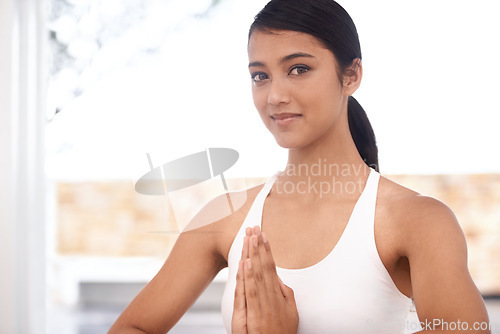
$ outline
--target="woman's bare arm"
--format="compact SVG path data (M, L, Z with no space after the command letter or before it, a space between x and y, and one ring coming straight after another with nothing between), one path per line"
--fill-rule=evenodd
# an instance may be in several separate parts
M134 299L123 312L110 329L109 333L164 333L171 329L210 283L219 271L227 265L225 260L220 251L218 241L222 234L228 232L229 225L235 223L240 215L232 215L210 224L206 223L201 226L180 234L164 265L158 273ZM213 213L225 198L221 196L209 203L193 220L200 224L200 214L207 210Z
M489 320L484 302L469 273L467 265L467 251L466 240L454 214L445 204L433 198L424 196L418 196L406 209L410 214L405 222L406 228L404 251L409 261L410 266L412 287L418 317L424 329L421 333L427 333L431 331L446 333L490 333L490 330L482 330L475 328L475 324L487 324ZM460 324L465 331L456 330Z

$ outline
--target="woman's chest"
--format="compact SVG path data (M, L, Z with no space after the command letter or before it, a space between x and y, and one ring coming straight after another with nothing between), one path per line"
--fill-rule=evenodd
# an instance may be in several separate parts
M266 234L271 246L274 260L278 268L291 269L298 269L310 267L322 261L334 252L339 242L348 243L349 239L345 240L344 234L350 224L360 223L351 220L355 207L356 202L352 200L337 201L335 205L321 205L317 203L298 205L267 198L263 206L260 223L257 219L252 224L259 225ZM364 223L373 225L373 238L375 242L377 255L398 289L407 296L411 296L411 288L408 262L399 255L398 251L401 241L400 235L402 234L394 217L391 203L378 197L375 209L373 221ZM227 249L224 253L226 258L233 240L239 230L235 228L233 236L229 235L225 243ZM351 248L354 253L356 248Z

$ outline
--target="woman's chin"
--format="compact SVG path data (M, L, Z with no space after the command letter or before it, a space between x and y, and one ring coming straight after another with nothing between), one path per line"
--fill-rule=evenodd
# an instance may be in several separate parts
M275 139L278 145L283 148L290 149L300 148L300 147L304 146L305 143L303 141L299 140L296 138L276 138L275 136Z

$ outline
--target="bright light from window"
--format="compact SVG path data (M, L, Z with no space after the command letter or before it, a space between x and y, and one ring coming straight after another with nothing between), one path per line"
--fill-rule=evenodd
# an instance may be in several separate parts
M156 165L210 147L229 147L240 151L240 160L227 176L266 176L285 166L286 151L278 146L262 124L251 99L246 53L247 31L253 17L266 1L207 0L191 1L72 1L62 2L54 0L51 26L54 45L60 51L56 53L49 97L49 116L52 120L47 130L48 172L55 179L139 178L148 168L146 153L150 153ZM462 1L421 1L417 4L391 0L377 2L367 0L343 3L357 25L362 45L364 72L363 84L356 96L369 115L379 143L381 169L382 173L459 173L500 172L500 156L494 154L500 135L496 128L500 120L499 104L497 100L500 48L496 40L500 25L495 16L499 6L493 1L476 2L473 7Z

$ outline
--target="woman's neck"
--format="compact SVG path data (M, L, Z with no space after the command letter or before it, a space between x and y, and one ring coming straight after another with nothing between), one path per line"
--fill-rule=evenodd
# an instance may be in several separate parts
M283 193L290 195L299 195L304 198L312 199L344 196L350 194L356 197L362 190L366 179L370 171L370 167L364 162L358 152L347 124L333 129L307 146L289 149L287 166L277 181L281 184Z

